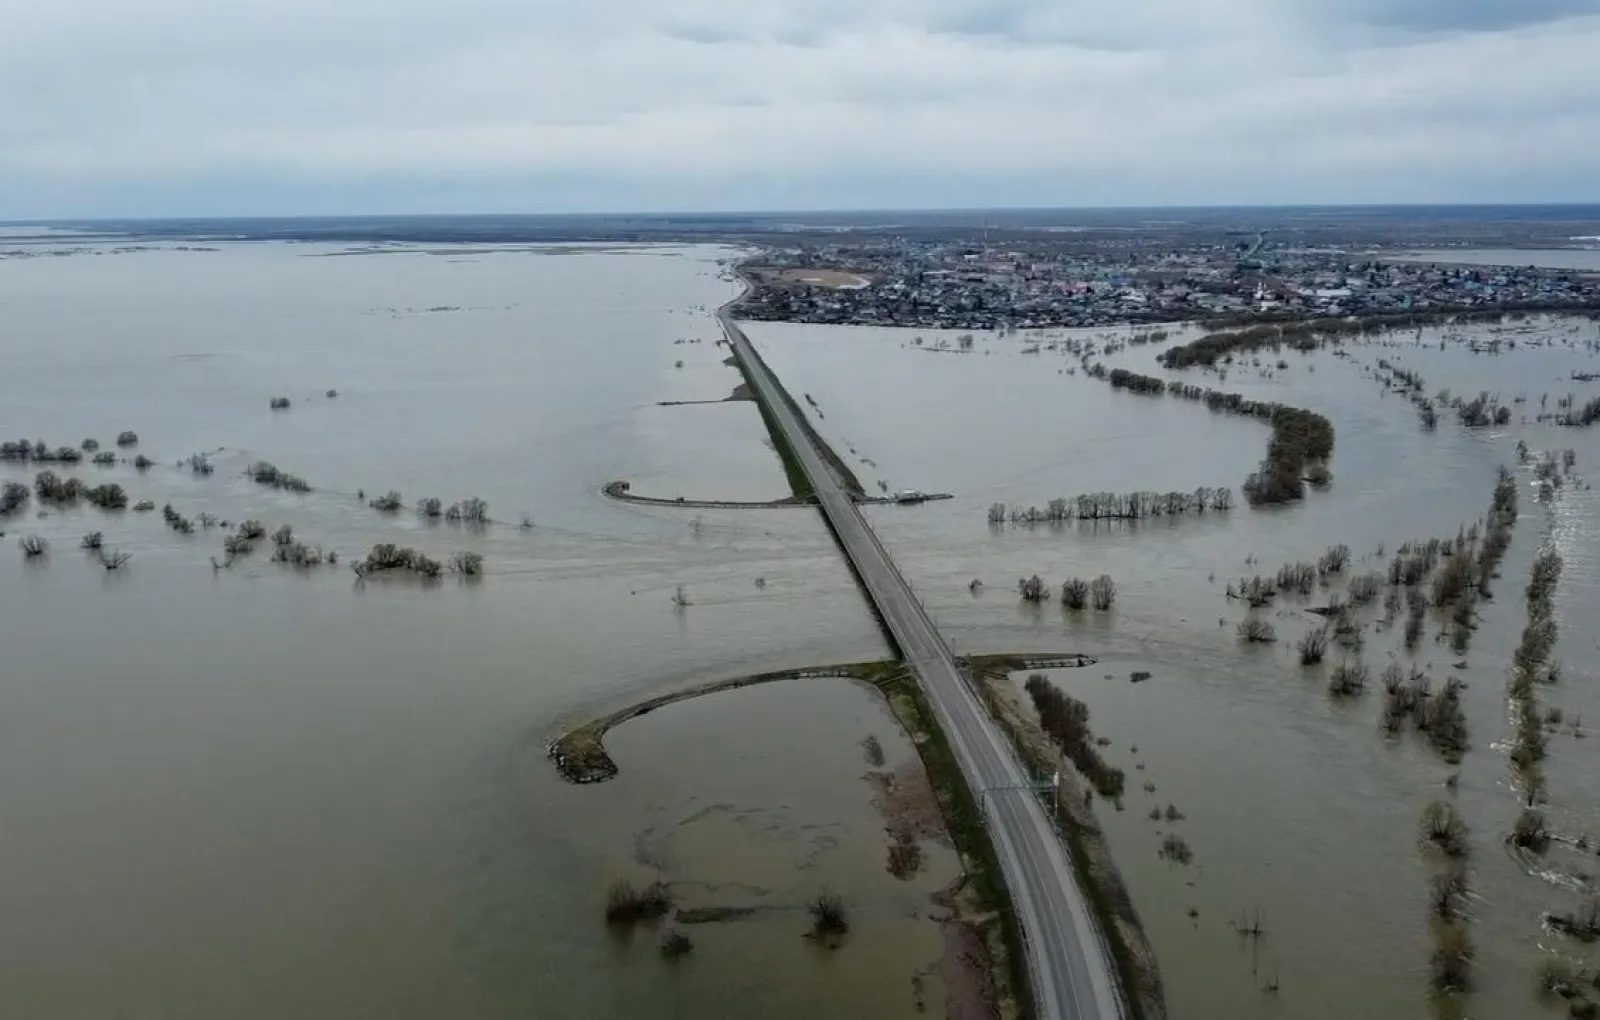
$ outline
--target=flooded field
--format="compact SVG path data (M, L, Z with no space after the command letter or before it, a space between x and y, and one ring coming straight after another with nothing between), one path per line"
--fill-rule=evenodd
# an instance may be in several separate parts
M0 260L6 372L0 376L0 437L114 452L113 464L50 464L59 475L126 488L127 510L28 505L0 520L1 746L0 1011L63 1017L473 1017L941 1015L946 1002L933 895L955 875L949 852L927 841L925 867L905 882L885 870L886 822L871 773L905 769L911 748L875 692L846 680L789 681L678 703L617 727L606 740L621 773L603 786L568 786L545 759L545 743L568 726L654 695L748 673L884 658L888 649L814 510L698 510L619 503L599 490L619 478L647 496L761 500L789 491L752 405L739 402L710 311L734 293L724 248L372 249L270 244L122 251L86 243L56 257ZM1071 347L1093 341L1104 363L1162 376L1153 343L1107 352L1101 334L962 335L752 324L749 336L869 490L953 491L940 504L871 507L870 518L959 651L1086 652L1101 663L1051 675L1089 705L1105 758L1128 775L1122 810L1097 808L1160 958L1174 1016L1411 1019L1429 1002L1429 857L1418 845L1418 815L1435 798L1458 806L1470 829L1475 992L1440 1008L1472 1016L1541 1016L1534 975L1543 957L1585 958L1583 944L1542 926L1542 912L1575 910L1594 860L1600 763L1581 734L1597 702L1600 596L1600 431L1537 423L1542 406L1600 395L1593 322L1402 334L1309 355L1265 351L1194 382L1321 411L1338 429L1332 486L1293 506L1142 521L991 526L987 511L1091 492L1239 487L1266 451L1267 426L1171 397L1135 397L1087 376ZM1336 699L1329 676L1347 652L1301 667L1294 643L1321 620L1308 612L1411 540L1451 537L1487 513L1499 467L1515 471L1521 519L1463 654L1436 613L1414 654L1376 603L1360 614L1367 692ZM1539 856L1505 844L1520 807L1505 675L1526 620L1522 589L1544 541L1565 558L1554 602L1564 679L1537 691L1541 710L1561 709L1548 734L1546 815L1557 839ZM1415 732L1383 733L1380 672L1391 659L1462 681L1469 749L1452 765ZM1247 646L1229 586L1339 545L1352 555L1337 583L1257 611L1279 640ZM664 923L621 936L601 919L610 883L659 879L684 909L734 912L693 928L690 956L663 960ZM1512 412L1504 426L1464 428L1446 400L1430 433L1412 403L1377 379L1380 357L1425 376L1427 393L1496 391ZM347 567L378 543L485 558L482 576L427 580L401 570L360 583ZM1112 575L1119 591L1110 613L1021 603L1015 580L1037 572L1053 589L1069 576ZM224 537L246 518L343 557L338 566L273 563L269 538L225 568ZM808 898L836 891L853 912L849 941L831 952L804 938ZM487 526L417 514L421 498L488 501ZM1571 448L1575 466L1541 500L1537 456ZM264 459L310 483L304 494L257 483L246 469ZM111 572L79 543L94 531L133 560ZM41 465L0 462L0 480L30 485ZM1174 834L1193 851L1188 865L1162 854ZM50 550L25 558L18 540L35 534ZM395 513L370 505L390 489L403 495Z
M152 468L49 465L60 475L125 487L129 509L41 508L37 498L0 523L0 715L0 803L8 832L0 856L0 1013L64 1018L208 1016L591 1017L609 1000L661 1017L705 1012L726 1001L778 1016L816 964L785 937L758 981L742 968L712 965L722 931L707 936L701 970L675 985L648 941L647 964L627 960L600 920L607 886L627 858L640 804L565 786L543 756L545 742L574 720L678 686L760 670L884 657L883 643L824 527L811 511L687 512L619 504L599 492L612 478L648 478L717 495L783 493L783 473L747 405L658 407L658 400L722 399L740 382L715 348L712 309L732 294L721 249L403 252L337 257L319 245L239 245L208 253L159 250L0 261L6 371L0 374L0 435L150 457ZM380 576L360 586L346 564L386 541L444 560L462 550L485 556L481 578ZM270 560L270 540L222 571L224 528L249 517L343 556L340 566L300 569ZM486 499L493 523L481 528L421 518L410 506L425 496ZM639 796L671 797L670 755L629 772ZM303 495L257 485L243 471L267 459L313 486ZM134 559L111 573L78 545L90 530ZM840 884L865 866L825 855L805 880ZM881 994L908 1001L910 972L882 975ZM0 463L0 480L30 485L39 466ZM861 799L859 755L835 792ZM367 504L394 488L406 508L384 515ZM48 554L25 561L20 537L48 538ZM159 512L168 502L195 530L175 532ZM198 475L180 461L204 450L215 473ZM584 824L620 835L599 854ZM670 602L680 584L695 604L681 613ZM783 759L797 775L813 765L810 754ZM137 431L138 446L116 447L121 430Z
M814 424L851 458L864 483L956 492L951 502L869 510L873 523L959 651L1062 649L1101 657L1099 667L1055 673L1058 685L1087 704L1106 759L1128 775L1123 811L1100 805L1114 851L1158 952L1175 1017L1414 1018L1430 1003L1429 877L1438 863L1419 847L1419 815L1436 798L1456 805L1472 831L1467 929L1476 945L1475 992L1435 1004L1442 1015L1563 1016L1567 1004L1536 997L1536 973L1551 956L1592 963L1582 942L1545 930L1540 915L1579 908L1583 877L1595 871L1591 832L1600 827L1595 753L1571 721L1600 718L1600 642L1584 621L1600 618L1600 496L1585 479L1600 471L1600 431L1535 423L1541 398L1591 400L1600 385L1572 377L1600 370L1594 322L1563 322L1409 332L1309 355L1260 351L1217 373L1167 373L1154 363L1161 345L1131 345L1096 361L1316 410L1335 422L1333 485L1292 506L1152 520L989 525L991 503L1027 506L1077 494L1239 485L1264 454L1267 426L1171 397L1132 396L1085 376L1076 356L1050 346L1127 337L1129 331L974 337L971 353L926 348L959 336L895 331L752 324L748 333L794 393L810 393ZM1516 472L1520 511L1511 546L1464 655L1451 649L1446 618L1433 614L1414 654L1378 605L1364 612L1361 651L1331 650L1321 665L1301 666L1295 642L1323 621L1308 612L1357 575L1385 568L1403 542L1452 536L1487 513L1499 466ZM1555 599L1564 680L1539 691L1540 704L1563 711L1548 737L1546 814L1559 839L1540 857L1505 845L1521 804L1508 752L1514 731L1505 682L1525 619L1522 592L1535 551L1551 540L1566 561ZM1384 734L1381 672L1390 661L1426 669L1436 685L1459 678L1471 745L1457 767L1415 733ZM1513 413L1505 427L1465 428L1446 406L1435 431L1424 431L1412 404L1373 377L1380 357L1424 376L1428 394L1496 391ZM1227 586L1319 555L1336 543L1350 546L1351 562L1334 586L1250 614ZM1053 589L1069 576L1112 575L1119 590L1111 613L1075 612L1019 600L1016 579L1039 573ZM1533 463L1539 451L1573 449L1576 475L1540 503ZM1364 695L1331 696L1330 674L1345 658L1366 664L1374 680ZM1277 642L1251 645L1237 631L1249 614L1273 624ZM1195 856L1186 867L1161 854L1168 833L1181 835Z

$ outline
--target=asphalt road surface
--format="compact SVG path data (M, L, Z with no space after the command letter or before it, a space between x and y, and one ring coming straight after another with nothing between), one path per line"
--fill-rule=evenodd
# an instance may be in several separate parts
M1078 885L1071 860L1005 738L962 675L953 654L851 498L824 461L774 379L735 323L723 313L721 322L736 355L794 449L845 552L854 565L902 656L919 682L973 792L982 800L989 831L1024 934L1033 989L1040 1020L1116 1020L1124 1015L1103 938Z

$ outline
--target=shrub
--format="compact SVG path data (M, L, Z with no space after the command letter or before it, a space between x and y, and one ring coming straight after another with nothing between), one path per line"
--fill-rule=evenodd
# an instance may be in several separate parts
M637 922L661 917L671 911L672 899L662 883L654 882L640 889L625 881L618 881L609 888L604 918L610 923L618 925L630 925Z
M369 503L371 507L382 512L391 513L398 512L404 505L403 497L398 491L390 490L390 491Z
M139 442L139 438L136 432L129 430L120 433L117 438L117 445L120 447L127 447L135 445Z
M453 522L479 524L488 523L488 504L481 499L473 497L451 506L446 512L446 519Z
M680 929L674 928L663 937L660 952L663 957L669 959L677 959L692 952L694 945L689 936Z
M841 899L837 896L823 891L808 904L807 909L812 919L812 932L814 936L837 935L846 933L849 929L848 917Z
M137 470L144 471L154 466L155 462L142 454L135 456L134 465Z
M1452 862L1444 871L1433 874L1429 881L1429 901L1432 914L1443 920L1451 920L1459 916L1469 889L1468 875L1464 866L1458 862Z
M1301 562L1281 567L1276 578L1276 588L1285 591L1294 591L1304 596L1313 594L1317 578L1316 564Z
M290 399L286 397L281 396L271 398L269 404L271 410L281 410L288 409L291 405Z
M299 493L311 492L311 486L303 479L296 475L281 471L274 465L269 462L262 461L251 465L248 472L256 483L279 489Z
M1431 959L1431 976L1434 987L1441 991L1465 991L1471 988L1471 965L1475 955L1475 949L1467 932L1458 925L1442 926L1437 935L1435 949Z
M1193 852L1183 837L1177 834L1169 833L1163 840L1159 854L1163 858L1185 866L1193 860Z
M320 547L312 548L297 540L289 542L276 544L272 558L273 562L279 562L301 567L319 566L325 559Z
M1251 643L1273 643L1276 639L1275 630L1271 623L1259 617L1253 615L1248 617L1238 625L1237 630L1241 640Z
M259 520L248 519L237 525L237 535L243 540L251 542L256 541L266 536L266 529Z
M442 501L436 497L429 497L418 501L417 510L420 515L427 518L440 518L443 514Z
M7 481L0 488L0 515L12 513L24 505L30 499L30 493L27 487L14 481Z
M91 438L87 438L81 442L81 449L85 452L92 453L99 450L100 444L98 440Z
M274 545L280 547L285 547L291 545L294 541L294 534L291 526L287 525L283 525L272 533L272 540Z
M1300 657L1301 664L1306 666L1320 664L1323 660L1328 642L1328 635L1325 627L1318 627L1307 632L1297 644Z
M1364 692L1370 677L1370 671L1366 666L1354 660L1345 659L1335 667L1330 677L1329 690L1334 696L1353 696Z
M1040 576L1036 574L1030 577L1020 580L1018 586L1020 594L1023 600L1036 603L1046 601L1049 596L1049 589Z
M1110 576L1102 574L1093 580L1090 584L1090 596L1094 609L1098 611L1107 611L1111 609L1116 597L1116 585Z
M155 505L153 501L149 500L144 500L135 504L133 508L135 512L142 513L148 512L155 509Z
M456 553L451 559L450 566L453 572L466 577L475 577L481 575L483 566L483 556L477 553L470 552Z
M97 466L111 466L115 465L117 459L115 453L108 451L102 451L94 455L92 459L92 463Z
M891 875L899 879L908 879L920 869L922 862L922 850L920 844L908 838L901 838L892 843L888 849L887 869Z
M1348 594L1351 606L1363 606L1375 601L1383 586L1383 580L1382 575L1375 573L1369 573L1352 578L1348 587Z
M1350 557L1350 548L1342 543L1328 548L1319 560L1317 565L1319 574L1325 577L1330 575L1339 574L1345 569Z
M80 548L87 550L101 550L103 543L103 532L95 531L85 534L80 541Z
M1547 848L1551 838L1544 814L1534 808L1524 808L1514 824L1510 839L1513 845L1538 853L1542 852Z
M124 489L119 484L105 484L89 490L84 494L87 501L94 505L103 509L114 510L125 509L128 505L128 497Z
M1421 821L1422 836L1425 843L1434 847L1450 858L1457 859L1465 858L1470 853L1467 825L1452 806L1442 801L1434 800L1424 810Z
M19 546L22 550L25 558L30 559L42 556L48 551L49 545L48 540L38 535L29 535L19 539Z
M1072 610L1083 610L1087 604L1089 595L1089 583L1079 578L1071 578L1063 583L1061 593L1062 602L1065 607Z
M98 562L109 572L119 570L134 558L130 555L119 550L115 550L108 554L103 551L98 551Z

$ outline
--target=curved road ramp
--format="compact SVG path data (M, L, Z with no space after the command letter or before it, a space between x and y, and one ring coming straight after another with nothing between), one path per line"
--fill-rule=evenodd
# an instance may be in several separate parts
M1038 798L1031 779L961 673L954 656L854 502L825 463L772 374L724 309L718 316L736 357L809 477L826 518L905 662L918 680L975 796L981 801L1000 866L1022 930L1037 1013L1041 1020L1120 1020L1125 1011L1112 974L1112 964L1103 937L1077 883L1072 862Z

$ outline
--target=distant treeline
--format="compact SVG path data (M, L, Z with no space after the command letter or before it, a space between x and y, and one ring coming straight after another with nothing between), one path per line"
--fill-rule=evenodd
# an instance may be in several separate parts
M1050 500L1045 507L1008 507L1000 503L992 504L987 514L991 524L1010 522L1021 524L1062 523L1074 520L1134 520L1204 514L1211 511L1226 512L1233 507L1233 494L1230 489L1201 487L1192 492L1174 491L1163 493L1152 491L1122 493L1102 492Z
M1297 319L1290 313L1259 313L1209 321L1212 326L1244 326L1248 328L1209 333L1193 341L1167 350L1160 358L1163 366L1177 370L1195 365L1210 366L1234 353L1283 344L1297 350L1310 351L1329 339L1345 336L1369 335L1448 322L1462 324L1503 322L1508 315L1516 318L1545 313L1586 313L1600 316L1600 306L1580 303L1559 305L1516 304L1489 309L1457 308L1361 316Z
M1324 485L1331 477L1323 463L1332 455L1336 436L1330 419L1311 411L1278 403L1247 399L1240 394L1223 392L1117 369L1108 371L1098 362L1089 373L1106 380L1115 388L1146 395L1171 395L1202 402L1213 412L1243 415L1267 421L1273 427L1266 458L1241 488L1251 505L1268 505L1303 499L1305 480L1310 479Z

